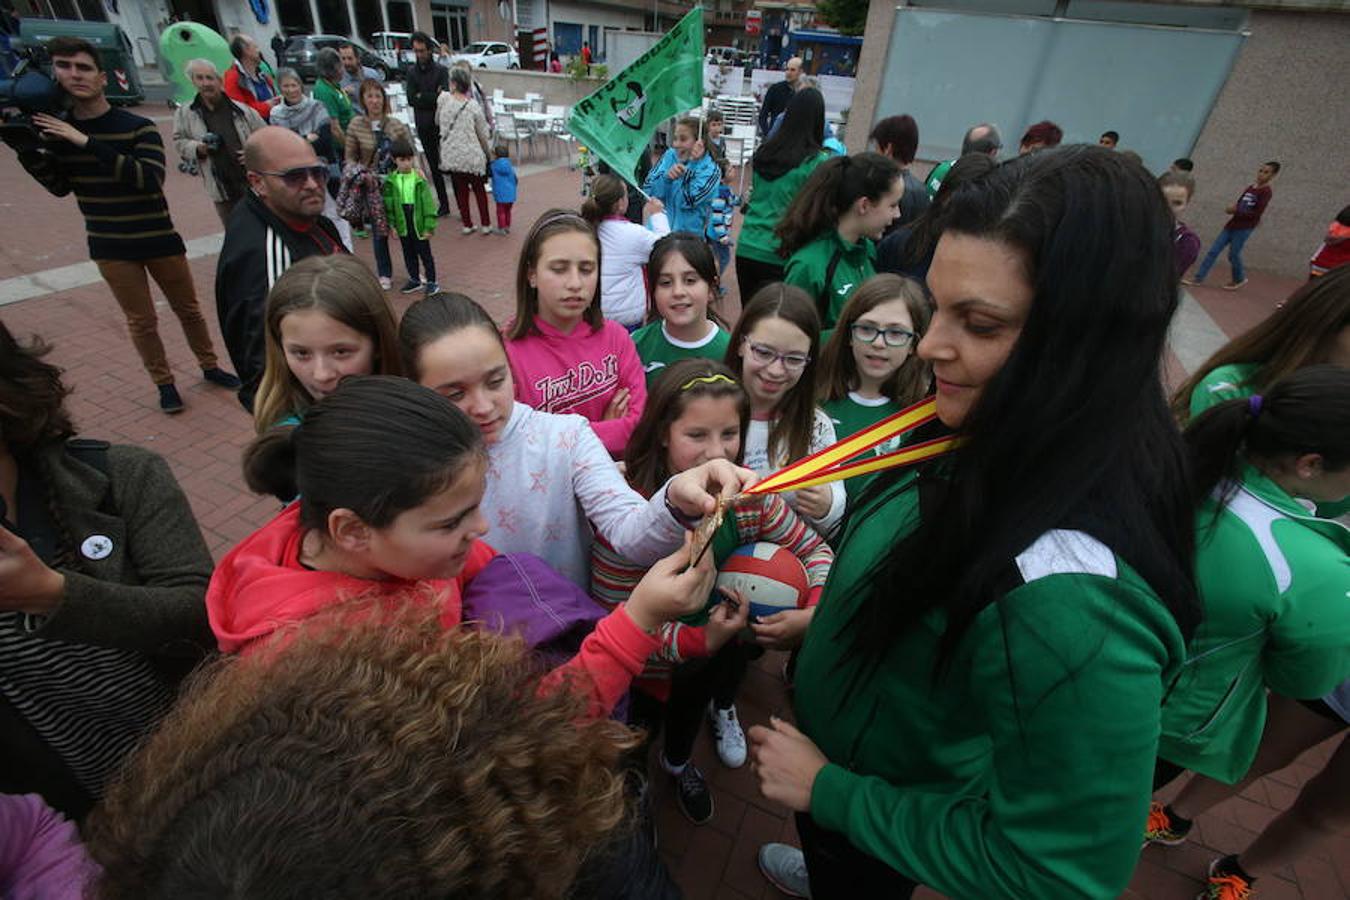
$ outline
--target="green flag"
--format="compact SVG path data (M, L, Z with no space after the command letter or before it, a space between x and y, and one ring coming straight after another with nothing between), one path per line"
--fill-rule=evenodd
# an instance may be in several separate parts
M702 8L696 7L683 17L677 25L633 63L574 106L569 118L569 129L578 141L625 179L632 179L637 163L657 125L666 119L701 105L704 49Z

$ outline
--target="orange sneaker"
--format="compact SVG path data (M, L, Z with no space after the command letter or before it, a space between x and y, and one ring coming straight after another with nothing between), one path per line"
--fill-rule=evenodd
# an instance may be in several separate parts
M1152 801L1148 815L1143 842L1144 846L1155 843L1167 846L1175 846L1184 842L1192 826L1189 821L1182 825L1177 822L1162 802Z
M1231 870L1233 866L1226 865L1236 857L1220 857L1211 862L1205 890L1198 894L1196 900L1251 900L1254 896L1251 880Z

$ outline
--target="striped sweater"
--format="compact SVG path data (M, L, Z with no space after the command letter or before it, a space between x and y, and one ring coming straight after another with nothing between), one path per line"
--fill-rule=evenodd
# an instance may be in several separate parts
M157 127L148 119L116 107L91 119L70 119L73 125L91 138L83 149L63 140L47 141L42 150L20 153L20 162L45 188L58 197L74 192L85 219L90 257L95 260L143 260L183 254L186 247L172 223L162 187L165 176L165 151Z
M809 607L816 604L827 580L834 556L831 547L776 494L741 498L713 537L712 552L718 567L737 547L760 541L774 543L791 550L804 565L810 587ZM676 665L691 658L708 655L706 632L702 625L707 620L707 610L720 599L713 595L701 614L661 626L661 648L648 659L646 667L633 684L662 702L669 697L671 672ZM593 545L591 595L600 604L610 609L625 601L646 572L646 567L634 564L615 552L603 538L597 536Z

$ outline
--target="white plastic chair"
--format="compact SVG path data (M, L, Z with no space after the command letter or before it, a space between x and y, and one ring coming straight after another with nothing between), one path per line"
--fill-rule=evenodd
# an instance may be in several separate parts
M496 114L496 122L497 138L506 141L513 141L516 145L516 158L520 157L520 144L522 140L528 140L531 148L531 156L533 156L533 140L534 132L522 123L517 122L513 113L503 111Z

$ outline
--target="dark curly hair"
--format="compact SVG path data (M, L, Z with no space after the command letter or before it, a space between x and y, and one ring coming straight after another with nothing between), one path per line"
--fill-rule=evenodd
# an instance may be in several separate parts
M616 762L636 741L626 727L610 719L587 719L582 691L540 689L540 669L521 641L463 628L443 629L435 597L422 590L391 604L362 596L279 634L259 653L222 659L198 674L178 707L128 765L86 825L89 853L105 870L92 895L108 898L248 897L252 898L565 897L581 865L624 822L626 796Z
M35 335L26 347L12 333L4 323L0 321L0 439L13 451L18 452L66 440L76 432L64 407L64 399L70 392L61 379L62 369L42 360L52 347Z

